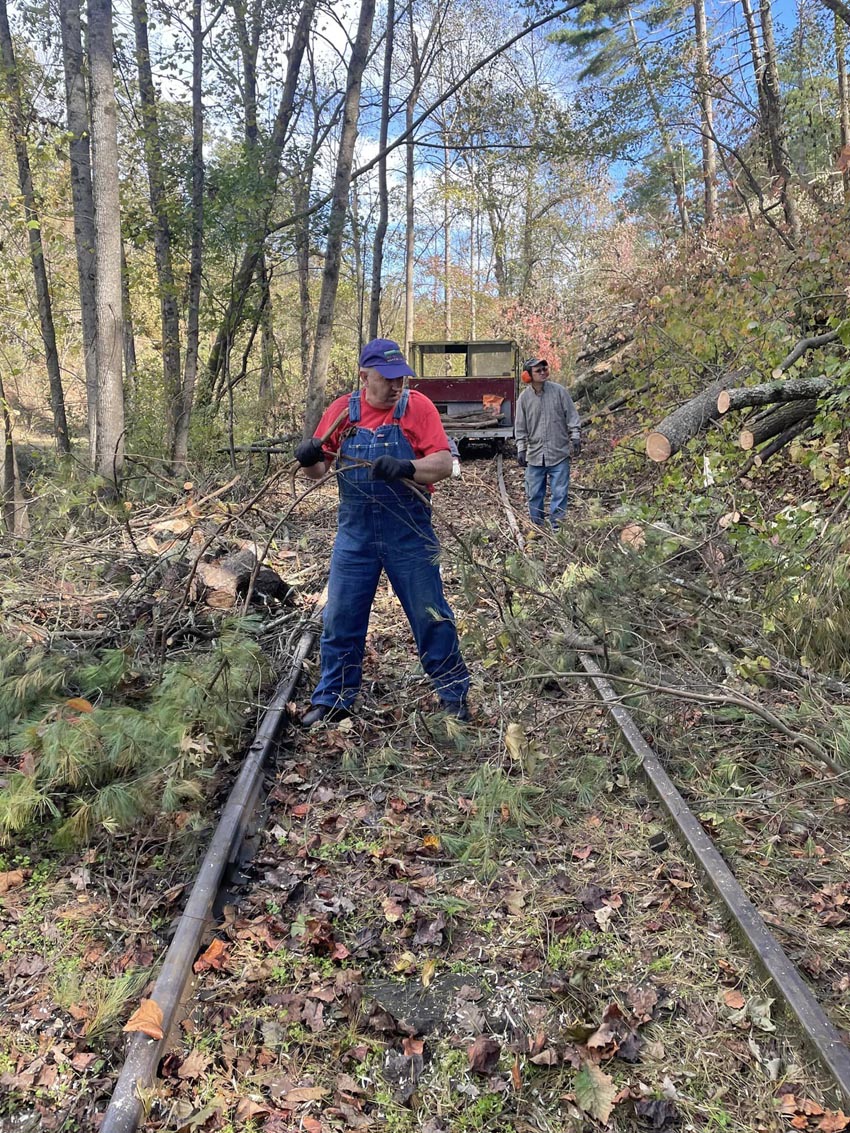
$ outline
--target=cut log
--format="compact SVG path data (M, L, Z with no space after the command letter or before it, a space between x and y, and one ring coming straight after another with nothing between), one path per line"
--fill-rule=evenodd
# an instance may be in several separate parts
M200 586L196 597L202 597L207 606L219 609L231 609L246 593L257 563L256 555L251 550L243 550L210 562L204 561L199 562L196 571L196 579ZM257 572L251 596L252 603L267 604L271 602L284 602L291 589L276 572L263 564Z
M813 415L793 424L781 434L772 440L757 452L753 453L738 473L739 477L745 477L753 467L762 467L767 460L810 426L814 419Z
M813 398L820 399L830 394L835 387L835 382L821 376L792 379L782 379L749 387L745 387L721 390L717 400L717 409L721 414L737 409Z
M648 458L658 463L665 461L690 440L704 430L713 421L717 420L717 399L719 394L730 382L738 379L740 374L725 376L711 383L707 388L666 417L648 436L646 442L646 451Z
M752 422L747 429L742 430L739 435L739 445L747 452L769 440L782 434L787 430L801 421L811 422L817 410L817 402L812 399L782 404L769 412L761 415Z

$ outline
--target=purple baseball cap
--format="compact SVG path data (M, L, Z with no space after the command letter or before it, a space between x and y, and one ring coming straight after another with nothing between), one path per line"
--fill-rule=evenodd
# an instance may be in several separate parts
M414 372L407 363L397 342L386 339L375 339L364 346L360 354L359 363L360 368L374 368L386 379L391 380L407 376L413 376Z

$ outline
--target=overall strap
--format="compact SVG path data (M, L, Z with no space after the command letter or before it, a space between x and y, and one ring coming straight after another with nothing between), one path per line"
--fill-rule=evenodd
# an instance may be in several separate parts
M352 393L349 398L349 419L352 424L359 422L361 418L361 391L358 390Z
M399 420L404 414L407 408L410 393L409 389L404 389L393 413L393 420Z

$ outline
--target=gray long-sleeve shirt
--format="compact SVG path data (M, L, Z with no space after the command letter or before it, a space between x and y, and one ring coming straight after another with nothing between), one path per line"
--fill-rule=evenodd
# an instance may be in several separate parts
M538 395L529 384L518 397L515 432L518 455L525 455L529 464L539 466L550 466L558 463L570 456L570 441L580 437L580 417L567 389L552 381L546 381Z

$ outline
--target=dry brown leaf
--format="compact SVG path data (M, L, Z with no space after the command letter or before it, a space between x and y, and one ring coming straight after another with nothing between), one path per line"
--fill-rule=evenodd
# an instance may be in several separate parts
M225 967L230 945L219 938L215 938L206 950L198 959L193 966L194 972L199 973L211 968L221 970Z
M421 982L425 988L429 987L434 978L436 970L437 964L436 960L430 959L423 964L421 975Z
M519 1055L517 1054L511 1067L511 1077L513 1086L515 1091L519 1092L522 1087L522 1076L520 1064Z
M21 870L13 870L6 872L0 873L0 895L7 893L10 890L23 884L25 880L25 873Z
M477 1073L489 1073L497 1064L501 1050L500 1044L494 1040L484 1035L479 1035L467 1049L470 1069Z
M123 1028L123 1032L138 1032L143 1033L156 1040L160 1040L164 1037L163 1028L163 1012L158 1003L152 999L143 999L139 1007L133 1014Z
M318 1101L325 1097L328 1092L325 1088L319 1087L298 1087L289 1090L284 1094L282 1100L290 1104L297 1104L312 1101Z
M235 1112L235 1117L237 1121L246 1122L261 1115L268 1115L270 1111L268 1106L261 1105L256 1103L249 1098L240 1098L237 1104Z
M323 1133L323 1127L320 1120L309 1116L306 1116L301 1119L301 1127L308 1133Z
M840 1133L850 1125L850 1118L840 1110L835 1112L827 1112L821 1122L819 1122L816 1128L824 1133Z
M441 848L441 842L438 836L434 834L428 834L423 837L422 844L425 849L437 851Z
M200 1077L205 1071L211 1060L210 1056L195 1047L183 1061L177 1071L178 1078L185 1080L194 1080Z
M548 1048L535 1055L531 1056L530 1060L534 1065L541 1066L549 1066L547 1067L557 1066L559 1062L559 1056L555 1050Z
M724 1001L727 1007L734 1010L741 1010L745 1005L745 999L739 990L729 990L724 995Z

